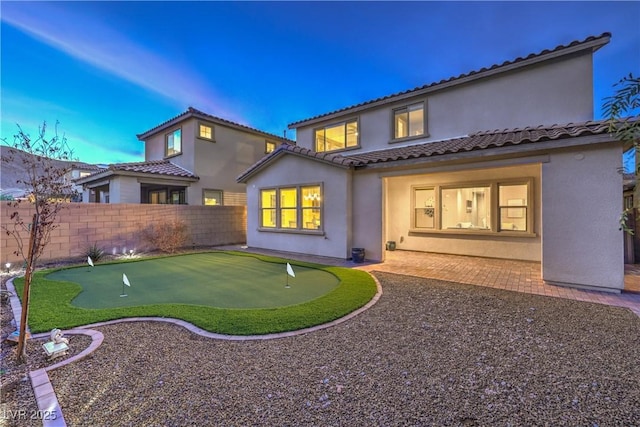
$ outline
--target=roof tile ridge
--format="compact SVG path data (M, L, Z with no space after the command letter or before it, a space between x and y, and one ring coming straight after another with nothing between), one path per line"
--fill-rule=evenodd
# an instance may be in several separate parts
M471 71L447 78L441 80L437 82L433 82L425 84L414 89L409 89L401 91L358 103L353 105L293 122L288 125L290 127L296 124L317 119L334 114L376 102L382 101L391 98L442 84L474 75L479 74L481 70L471 70ZM611 37L611 32L604 32L597 36L589 36L582 40L574 40L567 44L560 44L552 49L545 49L539 52L535 52L528 54L525 58L520 57L491 65L486 71L492 70L521 62L573 47L591 42L606 37Z

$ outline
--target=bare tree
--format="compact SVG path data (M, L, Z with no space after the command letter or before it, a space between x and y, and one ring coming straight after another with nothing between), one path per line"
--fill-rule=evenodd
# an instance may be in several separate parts
M37 136L33 138L18 125L18 132L14 136L13 144L8 144L6 140L1 140L10 147L7 155L2 157L2 162L11 163L19 162L24 172L17 180L17 184L25 188L26 197L6 202L10 212L11 224L2 227L6 235L14 238L18 248L14 253L25 261L25 278L22 302L22 312L17 353L18 361L25 362L27 357L25 344L31 280L34 269L45 248L50 241L52 231L57 227L56 220L60 211L74 195L72 184L65 176L70 169L73 152L70 148L64 135L59 137L56 123L54 134L51 138L46 135L47 125L45 121L39 128ZM18 208L24 202L33 207L33 218L25 218Z

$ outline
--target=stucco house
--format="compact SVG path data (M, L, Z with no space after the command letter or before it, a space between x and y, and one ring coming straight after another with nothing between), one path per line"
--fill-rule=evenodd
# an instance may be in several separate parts
M209 205L246 205L245 184L236 182L235 177L266 154L276 149L279 145L293 143L293 141L211 115L191 107L184 112L137 136L145 145L145 162L111 164L102 171L75 181L84 187L83 201L98 203L136 203Z
M622 200L622 176L617 171L622 162L623 143L613 139L605 122L594 122L592 54L609 42L611 35L606 33L506 62L292 123L289 127L297 130L297 145L283 145L242 173L237 181L247 184L248 246L349 259L353 248L364 248L368 260L384 260L386 246L408 250L535 261L541 262L542 277L546 282L615 292L623 289L623 244L618 222Z

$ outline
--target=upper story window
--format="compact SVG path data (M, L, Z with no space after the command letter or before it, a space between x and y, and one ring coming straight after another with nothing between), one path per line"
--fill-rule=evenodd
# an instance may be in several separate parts
M266 141L265 144L265 153L268 154L272 152L276 149L276 143L268 141Z
M199 123L198 126L198 137L202 139L213 140L214 134L213 127L205 124Z
M315 130L315 150L318 152L333 151L356 147L359 145L358 132L358 123L357 118L349 121L320 128Z
M166 135L166 156L170 156L174 155L181 154L182 150L181 137L181 130L180 128Z
M421 102L393 110L394 130L394 139L397 139L421 136L425 134L425 106L424 102Z

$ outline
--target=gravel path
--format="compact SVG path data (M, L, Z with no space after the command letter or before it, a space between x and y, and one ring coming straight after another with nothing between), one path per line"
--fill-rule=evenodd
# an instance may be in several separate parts
M640 319L628 310L614 307L376 272L385 293L375 306L349 322L312 334L269 341L235 342L217 341L196 336L179 327L161 323L126 323L101 327L106 340L91 357L49 373L69 426L301 425L452 425L459 426L512 425L640 425Z

